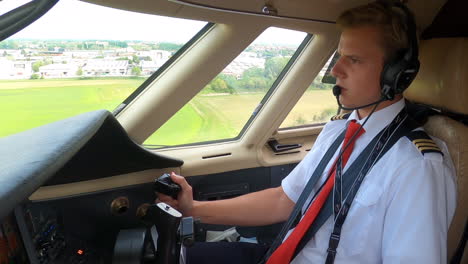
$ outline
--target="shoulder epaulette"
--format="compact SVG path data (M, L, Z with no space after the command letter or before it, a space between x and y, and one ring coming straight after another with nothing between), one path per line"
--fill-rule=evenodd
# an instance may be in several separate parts
M332 117L331 116L331 121L342 120L348 119L348 118L350 115L350 113L346 113L342 114L336 115Z
M443 154L441 150L432 139L428 136L426 132L422 131L411 131L407 136L407 137L417 148L423 155L426 153L433 152L440 153L442 156Z

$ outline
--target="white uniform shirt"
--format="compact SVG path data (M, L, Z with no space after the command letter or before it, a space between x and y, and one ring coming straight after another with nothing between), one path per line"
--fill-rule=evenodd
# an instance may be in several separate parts
M402 137L374 166L367 174L353 202L342 229L341 236L334 263L412 263L447 263L446 245L448 228L455 211L456 199L455 171L445 143L437 139L433 138L444 154L430 153L423 155L408 138ZM311 175L331 144L346 127L349 120L356 119L361 125L366 119L360 120L355 110L347 120L330 121L323 129L310 152L282 182L282 187L290 199L296 202ZM357 139L354 149L342 173L344 173L370 141L386 126L390 123L405 105L404 99L374 113L364 127L365 133ZM330 235L333 227L333 217L330 217L291 263L311 263L318 264L325 263ZM336 158L339 150L327 166L313 193L325 180L332 164Z

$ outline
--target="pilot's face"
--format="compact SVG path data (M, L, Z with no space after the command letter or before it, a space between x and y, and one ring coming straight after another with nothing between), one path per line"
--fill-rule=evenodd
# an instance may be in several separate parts
M331 72L331 73L337 80L336 84L342 87L340 98L340 102L346 107L355 107L365 105L377 101L380 97L380 77L384 62L384 49L380 44L381 34L378 28L370 26L361 26L361 27L346 29L342 32L338 48L338 52L341 56L336 63Z

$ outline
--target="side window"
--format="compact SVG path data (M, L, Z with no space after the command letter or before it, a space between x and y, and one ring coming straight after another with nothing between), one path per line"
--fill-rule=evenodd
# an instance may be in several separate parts
M276 28L270 28L265 31L204 88L201 92L190 101L169 120L144 142L145 146L154 148L196 143L219 140L226 140L238 137L250 118L255 115L261 105L262 100L268 96L270 89L274 88L274 83L300 46L308 34L301 32Z
M164 17L114 9L75 0L65 0L59 2L45 15L26 28L0 43L0 109L2 123L0 127L0 137L5 136L85 112L101 109L106 109L112 111L140 86L146 79L166 63L175 53L195 36L208 22L196 21Z
M292 110L280 126L280 129L292 128L293 127L315 125L324 123L330 120L330 117L337 114L338 108L335 97L333 96L332 89L334 85L322 82L331 61L332 56L319 73Z

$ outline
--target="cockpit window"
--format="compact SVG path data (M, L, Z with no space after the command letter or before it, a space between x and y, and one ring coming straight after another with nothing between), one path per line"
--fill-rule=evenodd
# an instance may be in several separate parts
M75 0L61 0L46 14L28 27L0 43L0 110L1 116L0 137L5 136L82 113L100 109L106 109L112 111L140 86L144 81L161 67L180 49L188 43L208 22L173 18L126 11L100 6ZM14 1L7 0L0 3L6 8Z
M292 128L315 125L322 125L326 122L329 121L332 116L337 114L338 108L335 97L333 96L332 89L334 85L332 82L333 77L329 74L330 66L334 61L335 56L333 54L307 89L283 122L280 127L280 129L285 129Z
M248 47L223 70L196 96L144 142L145 147L156 148L171 146L232 139L239 137L251 118L255 116L274 87L293 56L302 47L300 43L305 43L311 36L301 32L277 28L268 28Z

